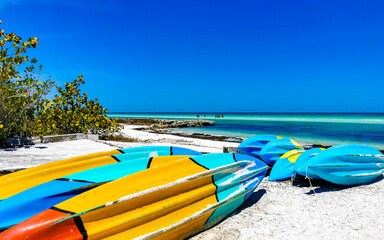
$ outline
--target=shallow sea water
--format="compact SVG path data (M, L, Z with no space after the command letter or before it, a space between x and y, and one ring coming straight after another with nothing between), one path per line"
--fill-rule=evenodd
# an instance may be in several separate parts
M271 114L239 113L224 113L224 118L215 118L215 113L204 113L197 113L201 116L197 118L197 114L187 113L110 113L107 117L130 118L149 118L170 119L202 119L215 121L215 126L200 128L192 128L176 129L175 131L190 133L201 133L230 136L235 137L243 137L247 138L259 134L272 134L291 138L300 142L327 144L333 145L338 144L349 144L354 143L367 144L384 150L384 114L318 114L299 114L275 113Z

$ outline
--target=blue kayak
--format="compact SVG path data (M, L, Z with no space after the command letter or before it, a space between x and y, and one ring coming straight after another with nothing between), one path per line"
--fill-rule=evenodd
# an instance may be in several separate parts
M294 170L294 165L300 155L303 154L304 150L291 150L280 157L273 166L269 176L269 181L277 181L290 179L291 177L295 175Z
M247 139L242 142L238 147L242 153L255 157L260 159L259 153L264 146L271 141L282 138L274 135L258 135Z
M267 144L261 149L260 154L261 159L267 163L268 165L273 166L278 159L284 154L289 151L297 149L304 149L298 143L291 139L283 138L284 139L279 139L271 141Z
M297 159L294 165L294 172L302 176L318 179L320 179L320 177L315 174L312 170L308 168L308 164L311 160L314 157L320 153L325 149L322 148L312 148L314 149L310 149L301 154Z
M353 144L355 145L341 145L329 148L323 151L311 159L308 165L308 169L324 180L337 184L344 185L357 185L369 183L381 176L384 171L384 155L378 150L376 148L365 145Z

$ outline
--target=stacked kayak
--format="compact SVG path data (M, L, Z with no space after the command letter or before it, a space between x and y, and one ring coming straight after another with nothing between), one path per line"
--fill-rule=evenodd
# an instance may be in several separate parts
M0 177L0 200L7 198L25 190L46 182L74 173L97 167L140 158L148 157L174 155L198 155L202 154L186 148L163 146L148 146L146 147L140 147L116 150L86 155L49 163L27 169L9 174Z
M375 148L365 145L359 145L342 145L329 148L321 152L314 157L307 163L307 167L309 170L320 178L341 185L356 185L369 183L381 176L384 171L384 155Z
M261 135L249 138L240 144L239 149L246 154L255 155L272 167L269 177L270 181L286 180L297 175L318 179L322 179L340 185L354 185L365 184L373 181L382 175L384 171L384 155L376 148L361 144L343 145L336 146L326 149L320 148L316 148L305 150L298 144L294 141L290 139L276 137L274 141L271 135ZM253 148L247 146L253 144L259 147L256 153L248 150ZM269 142L261 140L268 139L264 136L268 136Z
M248 155L261 159L260 152L265 145L274 140L281 139L281 137L272 135L258 135L247 139L242 142L239 146L240 151L247 155Z
M260 152L261 159L271 166L273 166L283 155L292 150L301 150L304 148L298 144L298 143L291 139L285 138L281 138L283 139L278 139L270 142L263 147Z
M125 149L121 149L117 151L107 152L68 159L46 164L6 175L0 178L0 184L4 186L0 192L1 196L6 196L0 203L0 230L4 230L38 213L72 197L111 181L142 170L147 169L148 162L163 156L165 160L184 158L191 155L201 155L201 153L188 149L184 148L161 146L155 146L153 147L142 147ZM113 155L107 156L112 153L118 153Z
M294 164L294 168L293 173L296 174L307 177L316 179L320 179L320 177L319 177L308 168L308 164L311 160L311 159L317 155L322 151L326 149L322 148L313 148L308 150L307 150L300 155L296 160Z
M0 203L0 223L3 229L0 239L131 239L139 237L143 239L151 238L160 239L182 239L212 226L237 208L253 193L264 177L269 167L262 161L251 156L239 154L209 154L205 155L189 149L164 147L123 149L118 152L102 153L74 160L62 160L62 166L59 162L26 170L28 178L21 178L22 174L0 178L0 181L8 181L15 186L23 185L23 181L32 179L35 172L37 181L24 189L15 187L14 195L8 196L3 192L3 199ZM103 158L106 162L86 168L79 162L103 162L98 158ZM47 169L48 174L44 175L42 169ZM110 160L115 159L114 164Z
M294 164L296 160L305 149L295 141L291 139L270 135L258 135L247 139L239 145L239 149L245 154L259 158L267 164L272 167L269 177L269 180L272 181L283 180L291 178L293 170Z
M291 150L282 155L276 162L273 167L270 173L269 178L270 181L274 181L285 180L290 178L295 175L294 173L294 169L295 163L300 156L301 156L304 151L305 150Z

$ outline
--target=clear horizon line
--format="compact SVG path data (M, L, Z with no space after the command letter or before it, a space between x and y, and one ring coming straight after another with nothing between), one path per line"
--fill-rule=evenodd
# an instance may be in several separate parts
M106 114L384 114L384 112L223 112L218 111L212 112L197 111L189 112L149 112L151 111L145 112L129 112L118 111L114 112L109 112Z

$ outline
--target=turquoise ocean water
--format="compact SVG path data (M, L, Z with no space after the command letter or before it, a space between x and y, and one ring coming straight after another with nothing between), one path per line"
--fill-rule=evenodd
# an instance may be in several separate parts
M292 138L297 141L301 142L331 144L331 145L356 143L367 144L384 150L384 114L337 114L333 113L325 114L290 114L286 113L280 114L275 113L271 114L253 113L224 113L224 118L215 118L215 113L204 113L199 113L200 118L197 118L197 114L187 113L110 113L107 117L130 118L148 118L171 119L203 119L215 121L216 125L211 127L197 128L188 128L178 129L174 131L193 133L202 133L231 136L236 137L249 137L259 134L272 134Z

